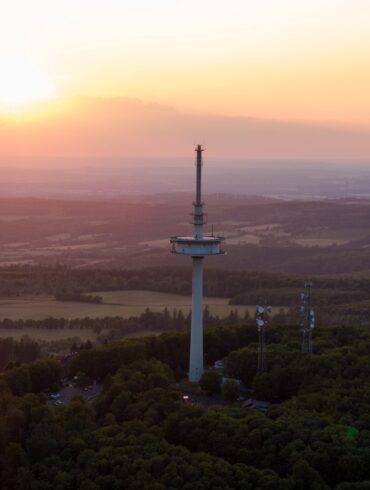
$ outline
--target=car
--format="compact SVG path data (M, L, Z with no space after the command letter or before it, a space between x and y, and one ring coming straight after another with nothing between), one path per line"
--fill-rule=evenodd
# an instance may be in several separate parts
M60 393L51 393L48 398L51 400L59 400L60 398Z

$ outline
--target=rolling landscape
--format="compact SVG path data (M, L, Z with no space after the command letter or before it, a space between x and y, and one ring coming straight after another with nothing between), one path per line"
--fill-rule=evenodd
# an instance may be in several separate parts
M0 222L2 226L0 260L1 266L20 265L55 265L60 262L73 268L126 268L185 264L184 260L169 256L169 238L174 232L187 235L192 229L187 219L191 193L136 197L127 196L113 200L105 199L101 201L22 198L1 199ZM228 269L249 269L254 271L314 274L359 273L370 269L370 235L367 227L370 217L370 200L349 198L306 201L284 200L274 198L217 194L207 196L207 206L212 210L206 230L221 233L227 240L229 253L223 258L220 267Z
M0 24L0 490L370 490L370 3L365 0L314 0L299 2L293 0L156 2L15 0L2 4Z

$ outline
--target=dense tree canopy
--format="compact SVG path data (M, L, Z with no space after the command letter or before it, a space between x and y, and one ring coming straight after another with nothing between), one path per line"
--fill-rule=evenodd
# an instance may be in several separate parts
M265 412L241 407L239 401L211 407L218 374L210 371L200 383L206 392L198 398L183 399L179 381L186 373L189 337L187 333L167 333L157 337L144 337L81 350L70 365L70 377L79 372L103 382L103 391L94 402L85 402L79 397L67 405L47 406L44 392L59 382L61 376L60 365L52 359L43 359L6 370L0 378L0 458L1 480L3 490L22 489L165 489L260 489L265 490L332 489L341 490L369 488L370 482L370 341L368 329L340 327L323 329L315 334L313 355L301 354L296 330L291 327L271 327L269 333L267 373L256 376L256 329L246 326L210 328L205 333L205 349L209 364L224 357L226 376L240 378L246 387L245 396L270 401L273 405Z

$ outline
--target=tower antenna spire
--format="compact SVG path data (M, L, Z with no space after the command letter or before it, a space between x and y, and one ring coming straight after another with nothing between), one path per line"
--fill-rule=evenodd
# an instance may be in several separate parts
M194 218L193 222L194 226L194 237L199 239L203 239L203 226L206 222L205 218L207 218L203 212L202 191L202 165L203 167L202 154L203 150L200 144L195 148L196 154L196 191L195 200L193 204L194 208L194 212L193 216Z
M206 215L203 211L204 205L202 199L202 168L203 164L202 155L203 149L201 145L197 145L196 150L196 184L195 201L193 202L194 210L191 223L195 226L193 236L177 236L171 237L172 253L180 255L184 255L192 257L193 266L192 273L192 303L191 328L189 370L189 382L198 382L202 376L204 368L203 359L203 258L207 256L220 255L224 254L221 245L223 237L217 236L204 236L203 231L203 227L206 222Z

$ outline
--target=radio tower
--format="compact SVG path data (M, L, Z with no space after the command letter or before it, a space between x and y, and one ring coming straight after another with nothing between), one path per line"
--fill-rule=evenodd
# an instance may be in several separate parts
M302 319L301 323L302 337L302 352L311 354L313 351L312 332L315 327L315 316L314 311L311 306L311 289L313 285L312 281L307 281L304 283L305 291L300 294L301 303L300 310L300 314Z
M272 310L270 306L264 306L256 305L256 323L258 331L259 338L258 349L258 358L257 375L261 375L263 373L267 370L266 340L266 329L268 322L268 315Z
M203 204L201 196L202 178L202 148L199 144L196 149L196 191L195 200L193 203L194 208L193 219L191 222L194 226L194 236L175 237L171 237L170 241L172 245L172 253L189 256L193 258L192 283L192 304L191 327L190 353L189 368L189 382L198 382L203 373L203 258L207 256L220 255L224 253L221 249L221 242L224 237L216 236L203 236L203 226L206 222L206 216L203 212Z

